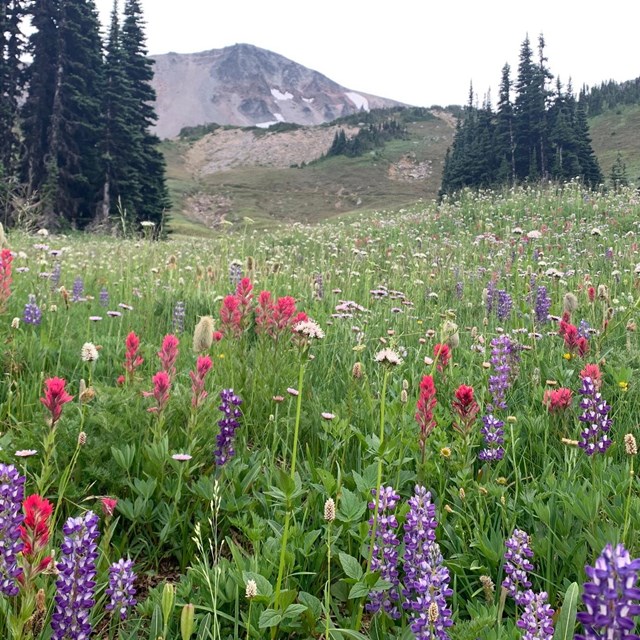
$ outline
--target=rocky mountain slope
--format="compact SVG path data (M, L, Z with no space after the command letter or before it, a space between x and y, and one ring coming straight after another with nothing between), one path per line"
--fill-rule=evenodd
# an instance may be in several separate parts
M247 44L237 44L226 48L190 54L169 53L152 57L155 61L153 85L157 95L155 107L159 119L154 130L162 139L177 136L182 127L199 125L213 122L239 126L267 126L281 121L307 125L320 124L363 110L399 106L399 102L342 87L325 76L273 52Z

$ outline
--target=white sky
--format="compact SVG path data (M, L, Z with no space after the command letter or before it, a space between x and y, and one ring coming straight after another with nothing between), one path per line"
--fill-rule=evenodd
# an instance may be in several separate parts
M527 32L535 48L539 32L544 33L549 69L565 83L571 75L576 92L584 83L593 86L605 80L630 80L640 76L640 56L638 52L638 26L640 22L640 3L635 0L608 0L603 3L585 0L407 0L387 3L380 0L217 0L142 0L149 53L156 54L169 52L190 53L244 43L268 49L319 72L347 88L420 106L466 104L470 80L481 99L489 87L495 107L502 66L508 61L515 80L520 46ZM113 0L96 0L104 25L108 22Z

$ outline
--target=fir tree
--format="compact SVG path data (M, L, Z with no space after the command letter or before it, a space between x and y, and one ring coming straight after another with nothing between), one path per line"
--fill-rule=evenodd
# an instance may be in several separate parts
M134 211L128 213L137 221L147 220L157 223L161 223L169 206L169 200L165 180L165 165L164 158L158 148L160 139L149 131L157 119L153 106L156 96L151 84L153 76L153 61L147 57L142 12L139 0L125 0L124 15L120 40L121 44L122 68L128 81L128 86L125 98L129 105L128 131L131 137L129 148L121 150L125 165L130 168L140 186L139 191L130 198Z
M611 170L610 179L613 187L616 191L622 187L628 186L629 182L627 172L627 168L620 151L618 151L616 158Z
M498 181L503 183L508 181L515 185L516 180L515 157L514 122L513 105L511 99L510 65L504 64L499 91L499 99L497 107L496 126L496 151L498 167Z

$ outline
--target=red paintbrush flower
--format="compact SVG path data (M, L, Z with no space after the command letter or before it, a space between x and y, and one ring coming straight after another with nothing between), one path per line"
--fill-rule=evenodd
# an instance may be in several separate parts
M460 422L454 422L452 426L457 431L466 437L470 431L476 416L479 410L479 406L474 397L474 391L473 387L461 384L455 392L455 398L452 402L452 406L459 418Z
M43 404L51 413L51 428L53 428L61 415L64 404L73 400L73 397L67 393L65 389L66 382L63 378L53 377L45 380L45 396L39 399Z

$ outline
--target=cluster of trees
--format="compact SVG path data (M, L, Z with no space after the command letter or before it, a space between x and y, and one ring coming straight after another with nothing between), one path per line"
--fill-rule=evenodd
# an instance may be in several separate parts
M509 64L503 67L496 111L492 106L490 98L486 97L481 107L476 106L474 92L471 88L468 103L459 119L453 143L446 156L440 195L453 193L465 187L486 188L509 184L551 179L561 181L579 178L589 185L596 186L602 183L603 176L592 148L584 106L574 97L570 82L565 91L559 79L551 86L554 77L548 68L544 50L545 44L542 34L538 42L538 54L536 60L528 36L521 45L517 78L513 84Z
M583 105L588 116L592 117L600 114L607 110L623 105L629 105L640 104L640 77L635 79L619 83L612 80L602 83L598 86L593 88L583 87L580 92L579 99L580 104Z
M385 142L394 139L401 139L407 137L407 129L394 119L390 119L380 123L372 123L363 125L355 136L348 139L342 127L335 135L332 144L327 154L328 157L332 156L343 155L350 157L357 157L374 149L384 146Z
M130 230L139 221L163 222L169 203L165 179L164 159L158 147L160 140L149 131L155 121L152 61L147 56L140 0L125 0L122 19L119 12L118 0L114 0L110 28L105 41L101 39L98 14L93 0L4 0L0 9L0 182L4 188L3 219L9 223L15 214L15 194L20 192L23 202L31 202L39 222L53 229L109 226L115 218Z

